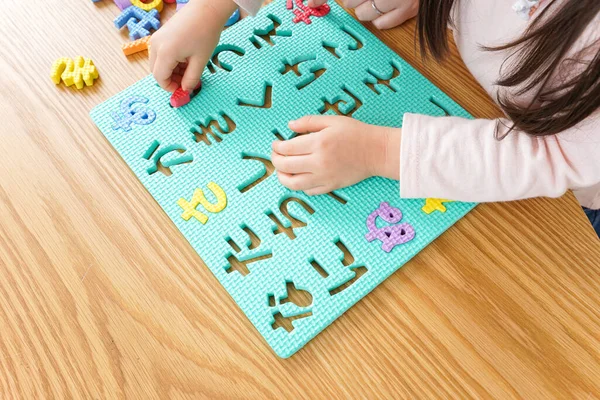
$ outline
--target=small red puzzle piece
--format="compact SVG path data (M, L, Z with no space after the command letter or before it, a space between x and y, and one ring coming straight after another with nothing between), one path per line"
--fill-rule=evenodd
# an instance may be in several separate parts
M181 107L189 103L199 92L203 83L199 82L195 89L191 92L183 90L180 86L173 94L170 99L170 105L175 108Z
M296 4L298 8L294 9L293 12L295 14L295 18L293 20L294 23L297 23L301 21L307 24L311 24L310 16L321 17L327 15L330 11L330 5L326 4L313 8L304 5L303 0L295 0ZM288 6L290 3L288 0Z

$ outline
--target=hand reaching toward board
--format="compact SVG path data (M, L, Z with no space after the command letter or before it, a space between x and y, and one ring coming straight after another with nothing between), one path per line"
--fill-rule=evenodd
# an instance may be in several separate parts
M203 71L218 42L222 28L237 6L232 0L206 1L191 0L188 5L176 14L159 30L152 35L150 53L150 69L159 85L167 91L173 92L180 86L187 91L192 91L199 82Z
M416 16L419 6L419 0L342 0L342 6L355 9L356 18L362 21L372 21L375 26L379 29L389 29L400 25L406 21ZM308 0L308 7L317 7L326 3L329 0Z
M398 180L399 174L400 140L401 129L366 124L348 117L336 116L309 116L290 122L289 127L299 135L289 141L274 141L271 161L276 169L280 182L291 190L302 191L309 195L318 195L351 185L373 176L383 176Z

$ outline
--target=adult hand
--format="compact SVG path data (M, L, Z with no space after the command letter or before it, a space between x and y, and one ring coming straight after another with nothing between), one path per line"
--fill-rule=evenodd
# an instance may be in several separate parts
M362 21L372 21L375 26L380 29L388 29L398 26L417 15L419 4L419 0L342 0L342 4L346 7L355 9L355 13L357 18ZM326 3L328 0L308 0L309 7L316 7Z

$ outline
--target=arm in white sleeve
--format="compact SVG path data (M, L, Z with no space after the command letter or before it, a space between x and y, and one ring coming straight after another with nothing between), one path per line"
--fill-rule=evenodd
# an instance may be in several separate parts
M423 198L428 197L477 202L506 201L542 196L559 197L569 189L591 188L600 186L600 119L598 114L587 119L576 127L552 136L537 137L515 130L501 140L495 139L496 120L476 119L472 120L455 117L435 117L413 114L405 114L403 123L400 162L400 194L406 198ZM509 129L500 124L500 136ZM510 126L510 121L502 120L506 125Z

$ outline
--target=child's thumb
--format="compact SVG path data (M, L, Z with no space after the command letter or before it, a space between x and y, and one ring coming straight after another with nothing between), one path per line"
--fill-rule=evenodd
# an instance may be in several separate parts
M308 0L308 6L311 7L317 7L323 5L323 4L327 3L328 0Z

